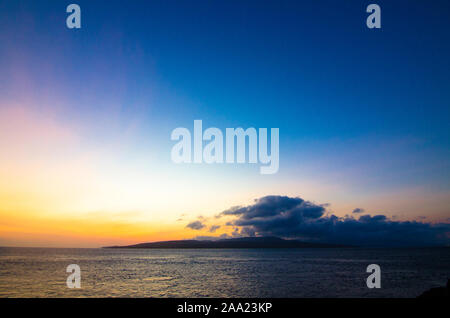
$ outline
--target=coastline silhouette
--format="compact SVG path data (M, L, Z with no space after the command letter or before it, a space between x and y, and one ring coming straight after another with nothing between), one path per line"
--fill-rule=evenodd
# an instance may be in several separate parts
M350 247L345 245L321 243L312 243L295 240L287 240L276 237L246 237L242 238L237 238L214 240L184 240L164 241L138 244L123 246L109 246L103 248L181 248L329 248Z
M450 280L449 278L445 287L442 287L432 288L426 291L419 296L417 297L420 298L440 298L444 297L446 298L450 298Z

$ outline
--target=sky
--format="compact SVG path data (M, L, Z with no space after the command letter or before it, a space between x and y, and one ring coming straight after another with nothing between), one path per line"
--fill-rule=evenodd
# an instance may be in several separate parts
M369 223L404 229L412 225L440 236L439 243L449 244L448 225L450 217L450 77L450 6L447 1L373 1L381 6L381 29L367 29L366 22L368 1L253 1L249 0L193 1L72 1L81 7L81 29L66 28L68 1L7 1L0 2L0 246L41 246L94 247L197 237L227 237L247 235L275 235L313 240L328 240L336 238L300 226L290 230L261 227L262 221L269 227L280 217L290 215L289 220L311 225L318 220L349 232L348 224L369 231L363 224ZM180 126L192 130L195 119L203 120L203 127L234 128L279 128L280 164L277 174L261 175L256 164L174 164L170 156L174 142L170 138L172 130ZM246 214L221 214L237 206L249 209L268 200L273 219L245 223ZM323 208L319 213L305 219L303 207L280 209L278 203L286 200ZM427 236L426 243L437 243ZM407 230L411 238L417 232Z

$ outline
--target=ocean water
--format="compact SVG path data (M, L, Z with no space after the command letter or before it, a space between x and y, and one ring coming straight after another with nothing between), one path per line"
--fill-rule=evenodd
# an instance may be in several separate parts
M64 249L42 248L0 248L0 297L415 297L430 288L444 285L450 276L450 248L410 249L362 249L350 248L328 249L213 249L201 250L179 249ZM81 289L69 289L66 285L66 267L70 264L78 264L81 269ZM374 263L381 266L381 289L370 289L366 287L367 266Z

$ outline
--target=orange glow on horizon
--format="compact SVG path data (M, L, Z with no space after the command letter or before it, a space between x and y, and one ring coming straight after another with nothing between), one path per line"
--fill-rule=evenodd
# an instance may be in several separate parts
M254 199L271 194L298 196L317 203L332 202L330 211L337 216L348 215L355 206L363 206L372 214L396 215L401 219L416 219L426 211L427 222L445 220L450 196L446 193L428 193L423 189L402 189L396 192L378 193L366 197L353 194L351 185L298 178L288 172L280 172L276 179L257 175L249 178L244 174L230 174L227 170L211 173L206 170L154 163L141 158L152 158L152 148L148 152L128 154L121 144L128 142L113 140L103 147L96 147L92 144L91 133L57 118L54 113L20 105L6 105L0 103L0 246L99 247L107 245L123 245L165 240L189 239L198 236L217 236L234 231L232 226L224 226L224 220L218 221L212 217L231 206L251 204ZM185 228L186 224L197 219L203 215L207 227L198 231ZM218 232L208 233L208 226L222 225Z

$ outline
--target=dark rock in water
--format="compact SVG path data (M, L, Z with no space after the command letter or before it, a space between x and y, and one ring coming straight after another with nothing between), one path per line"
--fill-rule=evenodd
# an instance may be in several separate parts
M431 288L430 290L426 291L419 296L418 298L441 298L445 297L446 298L450 298L450 279L448 279L446 286L446 287Z

